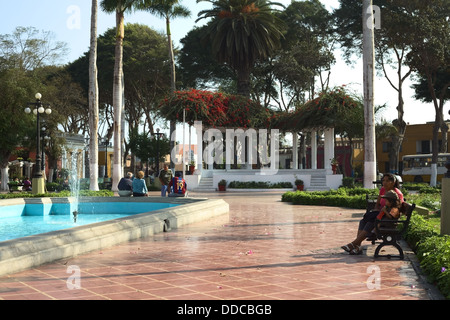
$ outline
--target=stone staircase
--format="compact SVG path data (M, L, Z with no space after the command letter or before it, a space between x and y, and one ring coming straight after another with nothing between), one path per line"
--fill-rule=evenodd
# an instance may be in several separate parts
M327 191L331 189L326 185L326 177L324 174L323 176L319 175L313 175L312 177L311 175L311 180L309 188L307 188L307 191Z
M196 188L193 189L193 191L202 192L212 192L216 191L216 187L213 184L213 178L211 177L201 177L199 184Z

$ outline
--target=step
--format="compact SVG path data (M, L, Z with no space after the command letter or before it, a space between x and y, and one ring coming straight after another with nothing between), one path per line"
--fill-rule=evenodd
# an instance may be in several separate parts
M311 177L310 186L305 190L310 191L329 191L330 189L326 184L326 177L324 176L313 176Z
M202 177L199 182L199 184L195 189L194 187L193 191L206 192L215 192L216 190L216 189L213 184L213 178L211 177Z

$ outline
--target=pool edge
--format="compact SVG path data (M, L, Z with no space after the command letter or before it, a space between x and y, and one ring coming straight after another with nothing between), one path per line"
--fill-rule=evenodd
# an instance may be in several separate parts
M223 199L185 198L157 198L135 199L131 198L107 197L103 201L156 202L176 203L181 205L175 207L163 209L141 214L69 229L50 232L44 234L0 242L0 276L18 272L62 259L66 259L91 251L104 249L120 243L150 236L164 231L169 226L173 229L192 223L209 219L229 212L229 205ZM93 198L79 200L82 201L92 201ZM103 198L96 198L96 201L102 201Z

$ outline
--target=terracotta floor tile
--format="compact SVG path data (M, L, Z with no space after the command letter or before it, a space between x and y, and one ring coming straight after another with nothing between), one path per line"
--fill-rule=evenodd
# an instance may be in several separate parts
M65 299L92 300L96 299L131 300L145 299L154 300L310 300L330 299L335 300L373 300L378 299L397 300L416 300L429 299L425 288L407 258L403 261L372 258L376 246L364 242L364 254L360 256L350 256L339 247L354 239L358 222L362 215L361 210L312 206L296 206L280 201L281 192L255 193L228 193L208 193L207 197L224 199L230 206L230 213L217 218L191 224L178 229L79 256L0 278L0 299ZM67 268L72 265L79 266L81 273L81 290L68 290L66 281L70 275ZM368 270L375 267L380 273L381 280L379 289L368 289L367 282L371 274ZM198 196L192 191L191 196Z

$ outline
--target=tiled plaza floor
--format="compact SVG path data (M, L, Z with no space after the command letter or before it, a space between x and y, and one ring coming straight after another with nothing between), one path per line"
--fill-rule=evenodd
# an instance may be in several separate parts
M429 300L427 284L422 282L416 273L408 256L402 262L397 259L373 258L374 247L366 241L364 255L351 256L339 249L341 245L346 244L354 238L362 210L306 206L296 206L281 202L281 193L239 193L225 192L191 196L221 197L230 204L230 214L211 220L193 224L148 238L120 245L0 278L0 299L129 299L174 300L215 300L222 299L245 300L300 300L304 299L363 300ZM69 278L74 267L80 271L79 283Z

